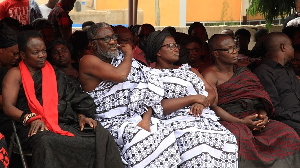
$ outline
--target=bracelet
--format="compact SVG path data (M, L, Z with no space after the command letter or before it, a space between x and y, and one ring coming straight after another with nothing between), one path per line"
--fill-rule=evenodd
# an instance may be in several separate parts
M31 117L26 123L26 125L31 125L29 124L35 120L43 118L39 115L37 116Z
M36 114L35 113L31 113L27 115L22 122L22 123L25 127L27 125L27 121L31 118L36 116Z
M27 113L24 111L21 116L20 119L20 123L23 123L24 117Z

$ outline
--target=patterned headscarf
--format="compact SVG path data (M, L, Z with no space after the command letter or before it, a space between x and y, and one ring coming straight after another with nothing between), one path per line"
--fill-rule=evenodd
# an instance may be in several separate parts
M156 62L157 58L157 55L156 55L160 49L166 37L170 36L172 37L171 33L159 31L154 31L147 37L147 41L145 51L146 58L147 62Z

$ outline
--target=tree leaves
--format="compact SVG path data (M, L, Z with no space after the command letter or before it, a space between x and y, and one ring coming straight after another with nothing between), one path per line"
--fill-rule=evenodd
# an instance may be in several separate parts
M263 15L265 18L267 26L265 27L270 28L271 25L274 19L278 18L278 16L281 16L283 18L288 15L291 14L291 9L295 9L294 0L249 0L250 5L248 9L247 13L253 16L259 14L259 13Z

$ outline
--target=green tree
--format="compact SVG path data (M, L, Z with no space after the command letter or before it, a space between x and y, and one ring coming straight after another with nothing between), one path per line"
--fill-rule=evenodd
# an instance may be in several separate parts
M249 0L250 5L248 9L247 13L253 16L260 13L261 14L265 17L266 23L266 27L269 28L270 28L271 25L274 19L275 19L279 16L281 16L281 18L285 18L287 15L291 14L291 9L295 9L294 0Z

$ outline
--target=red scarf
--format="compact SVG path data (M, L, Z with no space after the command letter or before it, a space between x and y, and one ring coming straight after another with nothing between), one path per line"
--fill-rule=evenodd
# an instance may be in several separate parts
M36 97L34 85L34 82L30 73L28 69L23 60L19 64L24 90L28 101L28 105L32 113L36 113L36 114L41 116L41 119L45 124L49 130L55 133L62 135L71 136L75 135L71 133L63 130L59 127L58 122L58 98L57 85L56 76L53 68L50 63L46 61L45 65L42 69L42 93L43 107L39 102Z

